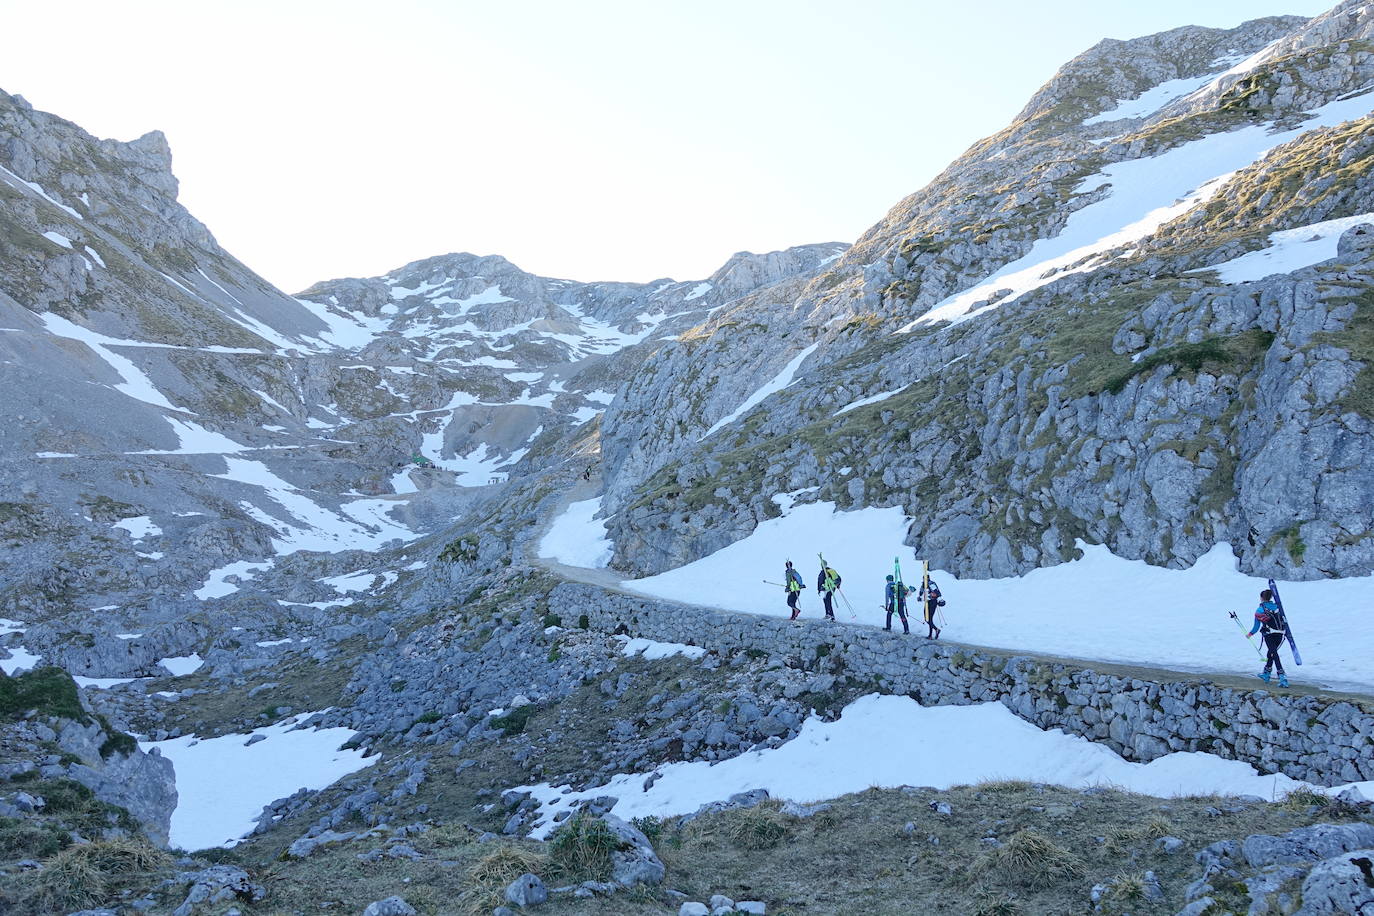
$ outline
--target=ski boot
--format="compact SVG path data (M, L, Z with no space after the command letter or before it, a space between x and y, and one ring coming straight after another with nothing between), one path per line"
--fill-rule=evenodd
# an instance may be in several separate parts
M1266 684L1270 682L1271 676L1269 671L1263 671L1258 673L1257 677L1266 683Z
M1278 678L1278 686L1281 688L1289 688L1289 682L1285 674L1280 674Z

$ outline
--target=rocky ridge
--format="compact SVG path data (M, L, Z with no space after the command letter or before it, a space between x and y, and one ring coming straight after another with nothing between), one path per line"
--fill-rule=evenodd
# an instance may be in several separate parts
M165 144L156 136L117 145L0 95L0 364L20 406L0 467L20 497L0 504L0 611L21 621L1 637L75 673L140 680L84 695L90 710L153 737L239 733L287 710L329 709L303 725L346 725L386 761L329 789L280 798L265 808L244 862L344 855L369 867L427 858L424 832L471 829L463 849L530 829L532 800L500 789L545 778L588 787L609 773L679 760L716 761L788 741L813 709L827 716L874 683L817 665L823 656L751 647L690 663L629 660L593 625L597 596L581 607L530 563L539 525L585 468L599 479L623 570L661 571L730 544L778 511L770 495L807 489L846 508L897 504L917 520L908 543L960 575L1007 575L1070 558L1079 537L1161 565L1184 566L1222 539L1234 545L1245 569L1297 578L1368 573L1373 562L1368 362L1372 232L1354 223L1329 259L1295 272L1228 283L1224 265L1267 246L1270 234L1371 213L1369 116L1312 127L1308 111L1362 99L1373 67L1365 6L1346 2L1318 20L1265 19L1228 31L1191 28L1090 50L1040 92L1008 131L982 142L847 250L835 243L733 258L706 282L582 283L531 276L501 258L456 254L418 261L379 278L326 281L290 298L250 275L177 205ZM1131 167L1251 130L1276 144L1147 234L1046 266L1033 284L999 276L1107 204ZM246 872L205 870L167 879L185 908L262 897ZM1173 746L1146 710L1091 726L1142 759ZM74 780L79 764L42 745L71 730L25 720L3 730ZM1338 708L1332 772L1358 775L1364 718ZM1235 730L1195 723L1251 753L1273 709L1253 701ZM1120 683L1054 684L1080 715L1112 706ZM1358 893L1358 865L1350 857L1312 869L1314 899L1337 885ZM997 694L949 656L939 687L963 701ZM166 800L120 799L155 836ZM1022 679L1015 700L1034 716L1059 705ZM1249 888L1250 901L1293 892L1294 872ZM562 906L606 892L593 880L563 887ZM1166 83L1182 93L1149 110L1128 105ZM1230 852L1218 901L1248 876ZM196 652L204 667L173 679L167 661ZM963 295L967 312L931 317ZM1105 880L1093 903L1125 891ZM70 733L85 750L100 735Z
M1244 570L1298 578L1363 575L1374 569L1368 465L1358 457L1371 431L1363 387L1370 260L1356 230L1327 264L1246 282L1228 282L1208 269L1265 246L1270 233L1370 213L1368 101L1374 58L1363 40L1370 12L1361 4L1346 4L1294 32L1294 20L1258 20L1231 31L1187 29L1133 42L1102 44L1065 68L1004 133L976 145L928 188L906 200L792 301L725 312L662 349L606 415L607 499L619 568L659 572L718 550L777 513L770 494L808 489L842 508L896 504L918 521L907 540L919 555L964 577L1008 576L1073 558L1078 538L1157 565L1185 567L1221 540L1232 545ZM1222 136L1252 136L1265 155L1220 179L1198 204L1129 241L1097 243L1034 263L1091 212L1108 218L1116 183L1157 163L1205 163ZM1125 54L1142 61L1136 92L1159 78L1201 88L1134 118L1103 119L1120 87L1097 79ZM716 432L711 427L770 371L806 352L792 384ZM1041 277L1013 275L1011 268L1028 262ZM659 422L665 404L674 405L672 425ZM1332 111L1328 127L1309 113Z

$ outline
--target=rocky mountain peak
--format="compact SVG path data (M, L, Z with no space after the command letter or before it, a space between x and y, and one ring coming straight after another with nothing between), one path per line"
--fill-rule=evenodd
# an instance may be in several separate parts
M720 292L732 298L750 290L773 285L789 277L812 270L823 263L835 259L850 247L845 243L832 242L800 246L761 254L746 251L736 252L709 278L709 282Z
M1054 121L1076 124L1094 115L1111 110L1121 100L1134 99L1162 84L1218 74L1308 22L1304 17L1282 16L1251 20L1231 30L1188 26L1129 40L1105 39L1063 66L1050 81L1034 95L1015 121L1030 122L1048 116Z

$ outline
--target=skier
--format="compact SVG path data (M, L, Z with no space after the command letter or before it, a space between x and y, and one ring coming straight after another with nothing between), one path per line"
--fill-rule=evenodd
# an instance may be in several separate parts
M1260 594L1261 602L1255 613L1255 622L1248 635L1261 631L1267 650L1264 668L1257 676L1267 683L1271 680L1271 668L1276 669L1278 676L1278 687L1287 688L1289 683L1279 656L1279 649L1284 640L1285 630L1282 614L1274 600L1274 593L1266 588Z
M894 581L893 575L889 574L886 578L885 600L886 622L884 629L891 632L892 616L894 609L898 614L903 626L903 632L909 634L909 629L906 606L908 593L915 589L900 585Z
M825 611L825 618L829 620L835 620L832 603L834 593L841 586L841 576L832 568L826 564L822 563L817 582L818 592L822 595Z
M924 607L924 619L928 626L927 638L938 639L942 629L935 625L937 608L946 605L939 588L935 581L927 576L918 596Z
M799 592L806 587L800 575L793 567L792 561L788 560L785 564L784 586L787 593L787 604L791 611L791 620L797 620L800 612L798 604Z

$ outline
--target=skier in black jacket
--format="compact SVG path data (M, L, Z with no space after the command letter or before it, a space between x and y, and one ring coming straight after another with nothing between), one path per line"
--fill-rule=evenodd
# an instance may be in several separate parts
M1265 589L1260 594L1261 603L1255 613L1255 621L1249 635L1261 630L1267 650L1267 654L1263 670L1258 674L1259 678L1268 683L1270 679L1271 668L1276 669L1279 687L1286 688L1290 686L1278 653L1285 636L1284 620L1271 590Z
M938 586L933 579L927 579L928 585L923 586L919 598L924 606L924 619L928 626L927 638L938 639L942 629L935 624L937 609L945 604Z

